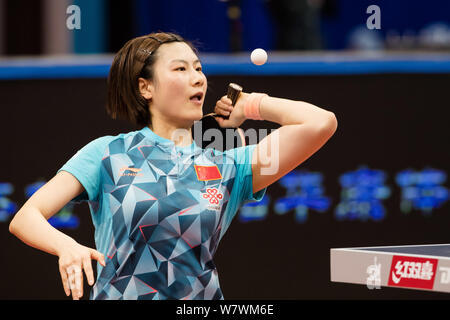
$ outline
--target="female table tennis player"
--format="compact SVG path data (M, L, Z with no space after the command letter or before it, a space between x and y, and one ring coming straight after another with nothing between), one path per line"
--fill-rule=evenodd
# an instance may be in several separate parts
M230 118L218 120L221 127L237 127L247 119L259 119L278 123L282 126L256 144L221 151L199 148L192 139L191 130L194 121L202 118L202 108L207 88L207 81L196 51L192 44L174 33L154 33L132 39L116 54L108 78L107 112L114 118L124 118L141 127L141 130L97 138L83 147L58 170L55 176L34 194L21 208L10 223L10 231L27 244L58 257L60 275L66 295L78 300L83 294L83 272L92 288L90 299L223 299L213 258L219 242L240 206L247 200L261 201L267 187L295 168L322 147L337 129L337 121L333 113L305 102L270 97L266 94L242 92L233 108L230 99L224 96L216 103L215 112ZM69 202L88 201L95 229L96 249L89 248L51 226L47 220ZM276 172L263 173L263 168L275 160L278 164ZM91 259L97 260L97 278L95 282ZM264 164L259 154L266 154L269 161Z

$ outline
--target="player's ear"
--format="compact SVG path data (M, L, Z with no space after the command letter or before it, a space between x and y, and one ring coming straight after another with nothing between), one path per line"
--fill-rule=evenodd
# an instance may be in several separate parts
M152 98L153 94L153 89L154 91L153 85L151 81L143 78L139 78L138 81L138 86L140 93L145 99L149 100Z

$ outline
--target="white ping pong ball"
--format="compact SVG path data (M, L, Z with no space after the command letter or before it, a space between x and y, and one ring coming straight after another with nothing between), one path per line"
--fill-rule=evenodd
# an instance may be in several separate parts
M256 65L262 65L266 63L267 59L267 53L264 49L258 48L254 50L253 50L250 57L252 62Z

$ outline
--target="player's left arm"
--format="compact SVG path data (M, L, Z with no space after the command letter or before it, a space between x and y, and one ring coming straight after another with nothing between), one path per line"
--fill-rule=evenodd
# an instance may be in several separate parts
M337 120L334 113L305 102L278 98L267 96L261 99L260 110L260 115L265 120L274 122L280 124L281 127L269 134L258 143L254 151L252 161L253 187L253 192L255 193L270 185L298 166L310 157L322 147L333 135L337 128Z

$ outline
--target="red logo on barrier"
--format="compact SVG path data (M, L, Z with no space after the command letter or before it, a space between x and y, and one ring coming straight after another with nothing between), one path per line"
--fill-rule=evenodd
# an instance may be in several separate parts
M430 258L411 257L403 256L393 256L390 271L388 285L390 286L405 287L423 289L433 289L438 260Z

